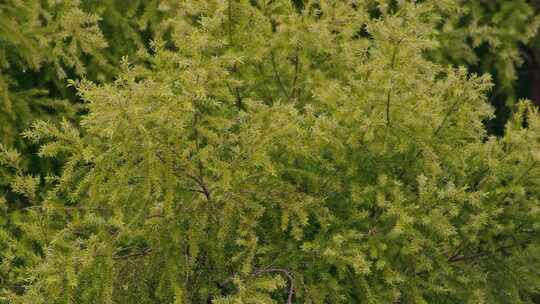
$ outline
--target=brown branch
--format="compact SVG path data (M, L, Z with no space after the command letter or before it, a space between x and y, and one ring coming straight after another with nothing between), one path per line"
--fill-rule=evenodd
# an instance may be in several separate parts
M462 240L458 246L452 251L448 258L448 262L449 261L453 259L459 255L465 248L467 242L464 240Z
M514 183L515 184L519 183L522 179L526 177L533 168L536 167L536 166L538 162L536 159L522 174Z
M277 66L275 60L274 53L272 52L270 52L270 57L273 70L276 78L278 82L280 88L285 97L288 97L288 94L286 89L277 70Z
M266 81L262 81L262 85L263 85L268 97L268 98L273 105L274 101L274 100L272 96L271 91L268 87L266 83ZM265 79L267 78L262 63L258 63L257 66L257 67L263 79Z
M389 89L387 94L386 111L387 124L389 127L390 123L390 113L391 95L391 89Z
M284 269L276 268L268 268L266 269L260 269L253 272L252 275L255 276L265 273L277 272L282 274L282 275L286 276L289 281L289 291L288 295L287 304L292 304L292 300L294 292L293 279L292 275L291 274L288 270Z
M458 105L460 101L460 99L457 99L452 105L440 124L434 132L432 136L433 138L437 136L440 131L441 131L447 120L450 116L456 109L455 109Z
M199 160L199 168L200 172L199 174L198 185L200 186L202 190L197 192L203 193L209 202L211 199L211 195L210 191L203 178L202 169L202 164Z
M471 260L489 255L491 254L487 252L482 252L468 256L456 256L449 260L447 261L451 263L454 262L464 261Z
M297 85L299 70L299 61L298 48L294 60L294 76L291 91L289 99L293 99L296 97L298 88L297 89Z
M391 125L390 124L390 112L391 98L392 88L390 87L387 92L386 113L387 122L387 126ZM404 37L403 37L396 43L392 56L390 69L394 71L398 50L399 50L399 46L404 39ZM392 79L389 80L392 82Z
M474 183L471 189L473 191L477 191L475 190L480 189L489 176L488 174L490 170L488 166L481 171L479 173L480 177L481 177L478 182ZM516 146L512 146L509 150L505 152L505 154L497 161L502 161L506 159L514 150Z
M125 255L117 256L113 256L113 260L119 260L132 258L137 257L142 257L147 256L152 252L152 248L148 248L144 250L143 251Z
M515 185L519 183L522 179L526 177L531 170L537 165L538 161L536 159L519 177L515 180L513 184ZM506 193L501 200L502 201L506 200L510 195L510 192L506 192Z
M448 260L449 263L455 262L473 260L475 259L493 255L503 250L512 248L526 245L531 242L529 241L525 241L520 243L499 247L492 251L481 251L475 254L467 255L462 255L456 256Z
M201 188L203 193L209 202L211 199L211 195L209 189L206 184L204 180L203 167L203 165L200 159L198 159L198 168L199 172L198 173L198 177L190 176L192 179L196 181ZM195 137L197 153L199 153L200 149L199 138L199 134L197 129L195 125Z
M233 89L227 81L226 80L226 85L231 94L235 95L236 98L236 102L235 102L238 109L239 110L245 110L245 108L243 104L243 100L240 91L238 87L235 87L233 91ZM238 73L238 69L236 64L234 64L233 69L233 73Z
M516 244L505 246L498 248L493 251L490 252L486 251L479 252L475 254L467 255L458 255L452 256L446 260L450 263L469 261L474 260L485 257L494 255L496 253L503 250L512 248L514 247L527 245L531 241L525 241L527 242L523 242ZM423 271L415 273L416 276L421 276L425 275L429 273L428 271ZM463 251L464 248L463 248L459 251ZM457 251L458 249L454 250Z
M231 47L233 44L233 37L232 30L233 32L232 25L232 1L234 0L229 0L228 3L228 20L229 18L228 27L229 41Z
M148 220L154 218L165 218L165 215L163 214L155 214L151 215L147 217L146 216L146 220Z
M110 207L97 207L75 206L61 206L47 205L49 206L41 205L33 205L35 206L30 206L18 209L18 210L22 211L31 210L40 210L42 211L48 209L54 210L73 211L79 211L84 210L89 211L87 210L94 211L110 211L113 209Z
M172 171L172 174L178 178L182 178L186 177L189 179L193 180L201 189L186 188L184 190L190 191L193 192L197 192L203 194L209 199L210 193L208 189L204 183L204 180L202 180L197 176L194 175L187 172L184 172L183 176L174 171ZM165 159L160 155L156 153L156 156L161 162L166 163Z
M233 35L233 26L232 5L232 1L234 0L228 0L228 27L229 45L231 48L234 46ZM239 110L240 110L244 109L242 101L242 97L240 93L239 87L235 87L234 93L231 89L228 83L227 82L227 86L231 92L236 95L236 104ZM238 73L238 68L236 62L233 67L233 73Z

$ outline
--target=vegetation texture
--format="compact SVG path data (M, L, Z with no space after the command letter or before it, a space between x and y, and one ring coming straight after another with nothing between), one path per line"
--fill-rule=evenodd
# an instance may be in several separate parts
M11 1L1 6L0 25L0 70L2 130L0 134L0 184L6 193L0 202L0 303L131 303L218 304L279 303L531 303L540 290L540 114L530 102L519 101L501 136L489 135L485 124L495 116L488 99L492 78L448 63L493 62L498 89L513 91L520 58L512 52L535 38L537 25L532 5L516 0L517 12L496 1L500 6L482 6L483 1L220 1L135 1L124 7L121 1ZM510 11L519 20L506 27ZM32 160L47 169L28 168ZM33 146L43 160L33 160ZM492 46L488 51L478 50L485 42ZM512 36L516 27L524 36ZM479 26L477 19L494 27Z

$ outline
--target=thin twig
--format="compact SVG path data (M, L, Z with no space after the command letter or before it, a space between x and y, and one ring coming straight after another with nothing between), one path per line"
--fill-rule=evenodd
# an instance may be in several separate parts
M526 245L530 243L530 241L525 241L520 243L499 247L492 251L482 251L475 254L470 255L466 256L464 255L456 256L451 259L448 260L448 262L454 262L472 260L483 257L489 256L506 249L508 249Z
M274 100L272 96L271 91L268 87L265 81L262 81L262 83L267 94L268 98L273 105L274 101ZM257 66L258 69L263 79L266 79L266 74L263 67L262 63L258 63Z
M19 209L17 209L21 211L32 210L45 210L49 209L53 210L54 209L58 210L71 211L89 210L96 211L98 210L103 211L109 211L113 209L110 207L97 207L75 206L69 206L39 205L33 205L35 206L30 206Z
M386 112L387 124L389 127L390 123L390 111L391 97L392 89L393 88L389 87L387 93ZM404 39L405 38L401 38L395 45L391 61L391 65L390 69L394 71L398 50L399 50L399 46ZM392 79L390 79L390 80L392 84Z
M526 177L531 170L537 165L538 161L536 159L519 177L515 180L513 184L515 185L519 183L522 179ZM510 192L506 192L506 193L501 200L503 202L510 196Z
M435 131L432 136L432 138L436 137L440 131L441 131L447 120L450 116L455 110L455 109L458 105L460 101L459 97L452 105L449 110L446 114L442 121L439 125Z
M273 70L276 78L278 82L280 88L285 97L288 97L288 94L286 89L277 70L277 66L275 60L274 53L272 52L270 52L270 57Z
M233 45L232 24L232 0L229 0L228 3L228 17L229 21L228 26L229 42L231 46Z
M296 53L294 60L294 76L291 91L289 99L293 99L296 97L297 85L299 70L299 59L298 50L297 48Z
M453 259L459 255L465 248L466 242L466 240L462 240L458 246L452 251L448 258L448 262L449 261Z
M228 3L228 27L229 45L231 48L234 46L233 35L233 26L232 5L232 1L234 0L229 0ZM243 109L242 97L240 91L238 87L235 87L234 93L231 89L231 88L227 82L227 86L231 92L235 95L236 95L236 104L239 110ZM233 73L238 73L238 68L236 62L233 66Z
M282 275L286 276L289 281L289 290L287 304L292 304L293 292L294 294L293 278L289 271L285 269L275 268L269 268L265 269L261 269L254 271L252 275L255 276L265 273L277 272L282 274Z
M119 256L115 256L111 257L115 260L127 259L135 257L142 257L147 256L152 252L152 248L148 248L140 252L124 255Z

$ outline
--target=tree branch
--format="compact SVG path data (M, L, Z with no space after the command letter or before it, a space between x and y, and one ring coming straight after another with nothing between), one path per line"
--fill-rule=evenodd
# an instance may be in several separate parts
M273 70L276 78L278 82L280 88L285 97L289 97L289 95L281 79L277 70L277 66L275 60L274 53L272 52L270 52L270 57Z
M116 255L113 256L113 260L119 260L132 258L137 257L141 257L148 256L150 253L151 255L152 249L150 248L148 248L144 250L143 251L120 256Z
M299 70L299 61L298 48L294 59L294 76L291 91L289 99L294 99L297 95L297 89L298 91L297 85Z
M233 32L232 25L232 1L234 0L228 0L228 22L228 28L229 42L231 47L233 44L233 37L232 30Z
M386 112L387 124L389 127L390 123L390 112L391 98L392 88L390 87L387 92ZM394 71L398 50L399 50L399 46L404 39L405 38L401 38L396 44L394 48L394 50L392 56L390 69ZM390 80L392 83L392 78Z
M473 260L484 257L493 255L503 250L526 245L531 242L529 241L525 241L520 243L499 247L492 251L481 251L475 254L467 255L457 255L447 260L451 263L455 262Z
M267 94L268 98L273 105L274 101L274 100L272 96L271 91L268 87L265 81L263 80L262 83ZM263 67L262 63L258 63L257 66L258 69L263 79L265 79L266 79L266 74Z
M294 294L293 278L289 271L285 269L275 268L269 268L265 269L259 269L253 272L252 275L255 276L265 273L277 272L282 274L282 275L286 276L289 281L289 288L287 304L292 304L293 292Z

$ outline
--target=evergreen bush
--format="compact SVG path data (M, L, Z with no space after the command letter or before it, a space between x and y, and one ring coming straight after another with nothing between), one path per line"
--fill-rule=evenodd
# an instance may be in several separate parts
M391 9L360 1L313 1L296 5L287 0L251 1L179 1L169 17L163 17L164 34L132 56L123 58L121 70L114 81L70 81L85 106L79 129L66 119L60 123L38 121L23 135L29 141L41 144L40 157L63 159L61 174L40 178L21 169L21 154L3 146L0 163L10 169L12 190L31 202L0 229L0 301L7 303L511 303L532 303L532 295L540 291L540 217L538 197L540 190L540 115L527 101L520 102L502 137L488 136L484 123L494 116L485 94L492 88L491 77L440 64L432 55L440 49L440 8L433 2L398 1Z

